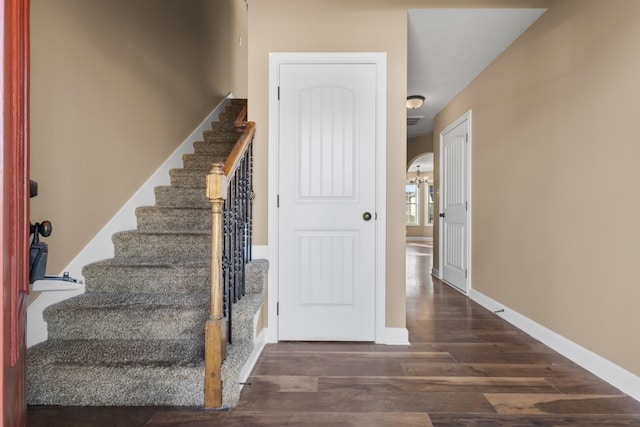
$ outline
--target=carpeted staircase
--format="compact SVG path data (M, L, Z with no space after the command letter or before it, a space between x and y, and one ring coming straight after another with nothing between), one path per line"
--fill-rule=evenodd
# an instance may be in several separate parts
M47 308L43 314L48 326L49 340L28 349L27 402L32 405L143 406L202 406L204 401L204 327L209 311L211 207L205 195L205 178L212 163L225 161L239 135L232 123L247 101L233 99L212 125L212 130L204 132L204 141L194 143L195 153L183 156L184 168L171 170L171 185L155 188L156 205L137 209L138 229L113 234L115 258L88 265L83 270L87 293ZM253 261L246 265L246 296L233 307L233 344L228 347L228 355L223 367L223 406L233 407L239 397L238 375L253 349L254 330L253 318L262 303L268 265L266 261Z

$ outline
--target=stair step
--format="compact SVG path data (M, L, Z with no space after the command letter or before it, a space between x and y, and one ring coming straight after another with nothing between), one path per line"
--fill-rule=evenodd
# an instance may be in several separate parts
M130 258L122 259L110 259L90 264L84 267L83 272L87 292L107 292L154 293L158 292L187 293L206 293L210 287L210 260L206 258L199 258L190 257L185 259L160 259L150 260Z
M239 105L235 106L231 105L227 106L225 111L219 114L218 122L214 122L214 124L218 124L222 126L226 124L233 125L237 117L242 110L243 106Z
M202 169L171 169L169 172L171 181L171 185L179 187L198 188L206 188L206 178L209 171Z
M204 142L209 143L231 143L237 141L241 134L236 128L232 126L228 126L225 128L214 124L211 131L207 130L203 131L203 136Z
M248 293L239 301L233 305L232 318L232 327L231 331L232 335L232 342L241 341L249 341L253 342L255 332L254 330L253 319L256 313L261 307L264 300L262 293Z
M124 339L203 339L203 328L209 313L209 298L207 294L143 294L87 293L46 308L44 312L44 320L48 322L49 339L57 340L84 339L99 339L103 340Z
M194 208L211 209L211 203L206 196L206 189L204 187L188 187L166 186L159 186L154 189L156 201L156 206L163 207L175 207Z
M49 340L29 349L28 356L31 367L47 364L66 365L79 367L86 366L122 367L133 366L153 366L160 367L169 365L182 366L198 366L204 359L204 340L170 339L153 340L149 339L128 340L124 339L101 340L91 339L77 339L75 340Z
M201 406L203 401L203 386L204 370L202 344L184 340L125 340L116 339L107 341L93 340L73 340L67 341L51 340L28 349L27 398L30 405L109 406Z
M210 233L143 233L135 231L116 232L112 237L114 245L115 258L133 257L143 259L151 259L169 257L185 258L189 256L195 256L200 258L210 256L211 240Z
M269 264L268 260L262 259L257 259L246 264L245 269L245 291L248 293L262 293L264 292L268 277L268 272Z
M253 340L249 341L237 341L227 346L227 355L225 360L222 365L221 373L221 377L223 385L222 396L222 406L228 408L236 406L240 398L240 386L239 378L241 370L250 357L254 347Z
M216 154L228 156L237 141L235 140L230 142L219 142L197 141L193 143L194 150L195 154L202 155L214 155Z
M145 206L136 209L138 231L143 232L210 232L211 228L211 209L206 207L199 208L166 207L152 206Z
M186 154L182 156L183 163L184 169L203 169L207 171L207 172L211 170L212 164L217 163L224 163L228 156L230 152L226 152L228 153L211 155L207 154Z

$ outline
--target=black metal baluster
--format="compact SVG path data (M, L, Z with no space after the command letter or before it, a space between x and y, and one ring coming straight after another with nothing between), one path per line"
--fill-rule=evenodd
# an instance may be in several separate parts
M255 196L253 192L253 148L251 141L236 170L229 178L227 190L227 198L223 206L223 280L224 284L223 295L223 308L228 327L228 342L232 343L232 330L233 304L239 301L245 294L246 271L245 266L252 258L252 204Z

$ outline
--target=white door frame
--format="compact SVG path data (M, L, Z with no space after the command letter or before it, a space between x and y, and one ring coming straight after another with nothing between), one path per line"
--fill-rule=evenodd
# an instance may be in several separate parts
M375 230L376 234L375 277L375 330L376 343L387 343L385 314L386 310L386 163L386 53L269 53L269 131L268 150L269 154L268 227L268 250L270 265L268 276L268 315L267 342L275 343L279 341L278 331L279 269L279 228L277 211L279 156L279 115L278 96L279 68L281 64L300 63L304 64L323 63L372 63L377 65L376 84L377 88L376 147L376 219Z
M472 288L472 251L471 247L472 241L471 237L472 217L472 181L471 177L472 167L472 110L469 110L450 124L439 133L439 172L438 209L440 214L442 211L442 206L440 197L442 185L444 177L443 164L443 151L444 135L453 129L465 120L467 120L468 134L468 143L466 144L467 154L467 166L466 170L467 178L467 198L468 202L467 215L466 239L467 257L467 268L468 274L466 278L466 293L454 286L450 286L466 295L467 295ZM442 263L443 257L443 218L439 216L439 263ZM442 280L442 266L440 265L436 277Z

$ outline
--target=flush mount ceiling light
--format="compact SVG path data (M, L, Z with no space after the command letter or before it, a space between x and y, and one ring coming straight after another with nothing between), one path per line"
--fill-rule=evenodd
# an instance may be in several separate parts
M407 97L406 105L408 109L415 109L420 108L423 104L425 100L425 97L420 95L411 95Z

